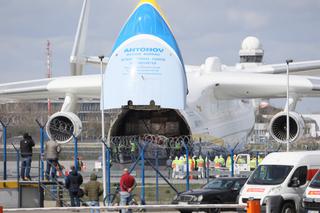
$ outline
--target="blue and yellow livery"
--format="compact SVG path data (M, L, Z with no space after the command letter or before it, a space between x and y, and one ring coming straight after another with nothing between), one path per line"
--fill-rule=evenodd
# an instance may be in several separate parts
M135 105L149 105L152 100L163 108L183 109L185 107L187 88L186 76L182 57L179 48L168 24L155 0L141 0L137 7L128 19L121 31L114 45L112 52L104 77L105 109L115 108L119 108L131 101Z

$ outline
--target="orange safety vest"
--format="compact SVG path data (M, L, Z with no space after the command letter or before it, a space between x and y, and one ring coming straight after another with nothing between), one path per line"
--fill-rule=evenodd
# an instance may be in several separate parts
M218 162L214 164L215 169L216 168L220 168L221 164Z
M194 165L192 159L189 159L189 163L188 161L189 165L190 171L192 171L194 167Z

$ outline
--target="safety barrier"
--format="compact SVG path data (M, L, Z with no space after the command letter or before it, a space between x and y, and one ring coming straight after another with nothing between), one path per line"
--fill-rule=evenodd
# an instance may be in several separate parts
M154 211L159 211L159 212L171 210L176 211L187 210L191 210L195 211L200 210L206 211L208 209L219 209L228 210L232 209L236 211L245 211L248 213L260 213L261 211L260 204L260 200L248 200L247 205L231 204L196 204L188 205L190 204L182 205L140 205L118 206L103 206L81 207L61 207L39 208L24 208L8 209L4 209L0 205L0 213L6 212L35 211L46 211L46 212L50 211L55 212L75 210L78 211L87 211L91 209L97 209L109 211L118 211L122 209L131 209L134 211L147 211L145 210ZM274 211L267 211L267 213Z
M244 210L247 206L248 205L228 204L203 204L199 205L144 205L122 206L110 206L102 207L104 206L96 207L62 207L56 208L58 207L50 208L31 208L9 209L4 209L4 212L14 212L27 211L31 212L36 211L55 211L55 212L75 210L83 211L87 211L91 209L97 209L109 211L118 211L121 209L131 209L134 211L136 210L141 211L145 210L154 211L159 211L159 212L171 210L176 211L186 209L193 209L197 210L202 209L202 210L209 209L239 209ZM259 213L256 211L249 211L252 213Z

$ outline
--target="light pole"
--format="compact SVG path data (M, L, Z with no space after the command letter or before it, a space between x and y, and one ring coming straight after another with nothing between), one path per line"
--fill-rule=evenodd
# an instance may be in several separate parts
M289 120L289 109L290 111L289 106L289 63L292 63L293 61L292 59L288 59L286 60L287 70L287 98L286 96L287 100L286 115L286 131L287 135L286 133L287 148L287 152L289 152L290 140L289 129L290 131L289 127L290 129Z
M105 153L106 149L105 144L105 134L104 109L104 88L103 73L103 62L104 56L102 55L103 56L99 56L100 61L100 65L101 89L100 105L101 109L101 130L102 146L102 170L103 188L104 198L105 198L107 193L106 192L106 157Z

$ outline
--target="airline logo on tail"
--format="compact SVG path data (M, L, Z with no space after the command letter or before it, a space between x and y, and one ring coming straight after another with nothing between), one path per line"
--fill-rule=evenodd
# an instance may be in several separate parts
M133 105L149 105L152 100L163 108L168 108L181 109L185 108L187 91L187 84L184 66L181 54L175 39L168 24L155 0L142 0L131 15L122 29L114 45L110 59L104 75L104 102L105 109L120 108L128 103L128 101L132 101Z

